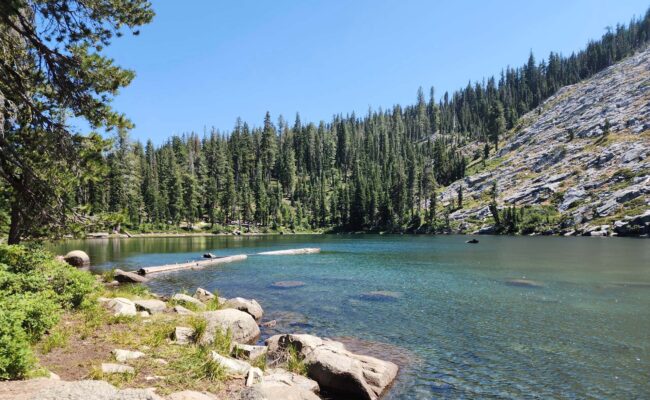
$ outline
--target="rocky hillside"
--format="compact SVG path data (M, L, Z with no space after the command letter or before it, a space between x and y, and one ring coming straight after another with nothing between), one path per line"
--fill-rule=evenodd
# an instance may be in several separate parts
M488 205L492 202L494 181L497 189L496 203L501 213L517 216L517 233L524 233L603 236L612 235L648 235L650 221L650 49L645 49L585 81L562 89L538 108L524 116L516 127L507 134L498 152L486 161L477 160L469 166L467 177L448 186L442 193L443 203L458 202L458 191L462 185L463 207L449 214L450 226L460 232L492 233L498 230L503 232L503 219L498 226Z

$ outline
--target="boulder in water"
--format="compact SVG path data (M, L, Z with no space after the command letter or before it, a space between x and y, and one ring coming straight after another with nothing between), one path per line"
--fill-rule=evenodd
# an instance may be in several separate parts
M69 252L63 257L66 262L71 265L77 267L84 267L90 265L90 259L87 253L83 251L79 250L75 250Z

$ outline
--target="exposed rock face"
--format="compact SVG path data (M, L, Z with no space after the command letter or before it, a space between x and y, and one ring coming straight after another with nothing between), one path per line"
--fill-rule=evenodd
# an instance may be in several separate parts
M223 305L224 308L231 308L239 310L245 312L249 314L258 322L263 316L263 309L257 301L253 299L245 299L240 297L236 297L227 300Z
M84 267L90 265L90 259L87 253L83 251L79 250L75 250L69 252L63 257L66 262L71 265L77 267Z
M254 342L259 337L260 333L259 327L251 315L247 313L234 309L222 309L224 310L211 311L202 313L207 322L206 330L201 339L201 343L207 344L213 342L217 331L224 333L230 330L233 341L246 344Z
M137 310L146 311L151 314L160 313L164 312L166 309L166 303L160 300L152 299L148 299L146 300L135 300L133 301L135 305Z
M287 334L274 336L265 341L269 348L269 358L274 359L280 359L286 356L287 349L292 346L300 353L307 368L309 377L317 382L322 389L337 395L355 398L373 400L378 398L394 380L398 371L398 365L372 357L355 354L347 351L342 343L309 335L299 335Z
M148 279L138 274L124 271L120 269L115 269L114 274L115 280L121 283L144 283L148 281Z
M607 236L614 232L623 235L638 235L647 232L640 224L628 230L624 221L613 227L625 215L632 216L639 215L650 209L650 89L647 83L650 78L650 47L581 82L561 89L539 107L521 118L517 127L504 141L498 153L490 160L485 170L451 184L441 193L443 207L456 199L458 189L462 186L465 199L472 199L471 205L451 213L449 217L454 230L481 233L491 233L492 218L488 208L492 184L496 182L498 190L497 203L501 206L551 206L564 218L558 218L552 233L566 233L572 230L574 235ZM609 229L593 229L592 220L601 220L598 225L609 224ZM611 130L606 136L602 130L607 119Z
M622 220L616 221L614 224L614 231L620 236L629 236L650 235L650 210L648 210L642 214L634 216L627 216Z
M94 380L74 381L65 381L43 378L39 378L25 381L18 381L4 382L0 383L0 399L23 400L59 400L63 399L72 400L163 400L160 396L156 395L151 389L124 389L120 390L107 382Z

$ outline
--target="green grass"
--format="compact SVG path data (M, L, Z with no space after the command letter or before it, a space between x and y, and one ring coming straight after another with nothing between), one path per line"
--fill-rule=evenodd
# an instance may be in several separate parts
M68 346L69 339L70 335L70 331L64 327L58 326L49 334L44 337L41 341L41 353L46 354L57 348L64 348Z
M106 288L103 296L113 298L117 297L121 297L129 299L142 299L153 298L152 294L146 286L140 284L132 283L130 284L120 284L119 286L112 288Z
M291 372L302 375L307 376L307 369L305 364L301 357L299 351L292 345L287 348L287 354L286 369Z

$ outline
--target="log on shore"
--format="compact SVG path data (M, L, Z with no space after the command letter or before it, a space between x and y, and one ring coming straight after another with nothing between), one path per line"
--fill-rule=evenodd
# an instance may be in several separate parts
M302 248L300 249L293 249L285 250L271 251L257 253L260 255L290 255L309 254L320 253L320 248Z
M199 269L210 266L237 261L242 261L246 259L247 255L235 255L224 257L184 263L163 265L161 266L143 267L138 270L138 274L144 275L188 269Z

